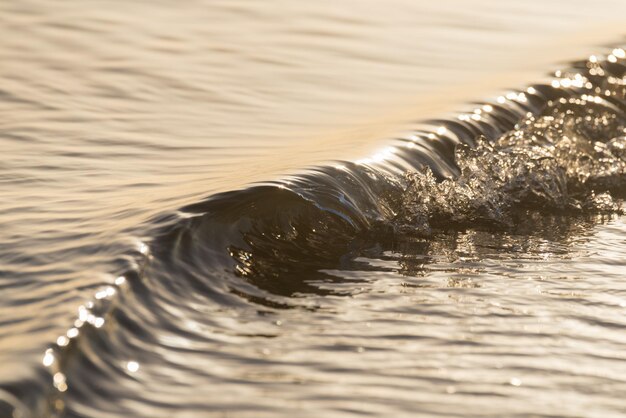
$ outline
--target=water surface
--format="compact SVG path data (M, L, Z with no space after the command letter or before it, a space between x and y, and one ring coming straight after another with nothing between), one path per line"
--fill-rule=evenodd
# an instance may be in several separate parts
M444 1L431 5L398 0L391 2L189 2L6 2L0 5L0 226L0 416L355 416L475 415L616 416L625 412L619 394L624 392L624 346L623 223L614 201L623 195L624 64L619 48L625 5L621 2L473 2ZM486 169L496 163L519 171L505 179ZM471 147L459 158L454 149L461 142ZM555 78L548 70L571 69Z

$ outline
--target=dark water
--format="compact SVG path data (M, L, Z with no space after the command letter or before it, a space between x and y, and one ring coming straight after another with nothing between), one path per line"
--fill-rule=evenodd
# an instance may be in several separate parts
M599 7L528 4L450 12L454 1L426 7L398 2L397 8L373 4L356 12L347 6L278 4L273 12L245 3L172 5L69 3L52 8L32 3L1 4L0 133L4 154L0 164L0 291L0 417L379 416L620 416L626 414L626 361L623 198L626 193L626 53L619 47L594 47L602 54L568 64L542 83L522 88L518 66L557 61L548 51L581 52L575 31L585 17L598 22L618 14L618 3ZM479 82L512 79L520 88L456 115L449 114L480 86L476 99L504 86ZM544 50L531 54L521 46L544 39ZM376 119L366 117L382 107L389 113ZM407 132L393 141L384 139L394 130ZM434 44L409 38L407 34L433 39ZM554 41L558 33L567 34L565 43ZM420 103L409 101L410 94L420 94ZM608 22L602 35L612 36Z

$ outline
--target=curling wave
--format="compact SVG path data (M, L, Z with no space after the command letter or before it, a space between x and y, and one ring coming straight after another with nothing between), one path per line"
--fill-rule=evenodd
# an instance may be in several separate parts
M626 63L624 50L617 48L608 55L574 63L569 69L557 72L550 85L536 85L500 98L454 120L430 121L383 153L363 161L342 162L313 169L302 175L217 195L158 220L164 226L138 255L139 267L125 273L79 310L79 317L73 327L44 353L49 385L34 412L12 402L23 414L77 416L155 416L176 409L178 396L195 383L188 376L202 376L204 384L235 384L244 377L226 376L217 363L211 370L194 370L185 356L218 357L225 361L255 363L255 352L228 356L227 344L242 343L246 334L271 338L274 332L258 326L254 318L281 309L319 310L318 296L342 296L341 292L319 284L345 280L331 271L367 269L358 257L400 238L437 241L439 232L454 229L510 230L539 213L552 214L618 213L620 206L616 201L625 195L626 151ZM131 377L143 363L163 364L146 381ZM136 387L152 388L151 380L169 380L170 392L143 390L139 400ZM235 316L256 325L240 326L233 335L228 316ZM196 411L207 407L206 399L193 399L188 406ZM184 385L171 370L186 370Z

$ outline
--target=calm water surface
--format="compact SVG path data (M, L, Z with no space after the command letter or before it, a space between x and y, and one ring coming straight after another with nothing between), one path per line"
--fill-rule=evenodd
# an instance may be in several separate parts
M626 307L625 226L614 200L625 196L625 57L621 48L626 3L619 1L435 2L240 1L148 2L8 0L0 8L0 417L523 416L626 416ZM456 149L463 142L478 151ZM476 140L482 134L495 145Z

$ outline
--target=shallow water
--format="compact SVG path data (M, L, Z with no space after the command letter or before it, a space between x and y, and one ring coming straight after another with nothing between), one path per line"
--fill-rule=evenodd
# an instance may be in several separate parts
M623 326L626 307L623 258L625 231L617 200L624 196L624 52L619 46L624 3L477 2L471 10L456 0L427 5L401 1L390 3L194 2L188 4L84 2L49 4L36 1L0 3L0 196L0 416L391 416L618 416L626 413L620 394L626 393ZM547 69L570 69L553 77Z

